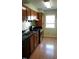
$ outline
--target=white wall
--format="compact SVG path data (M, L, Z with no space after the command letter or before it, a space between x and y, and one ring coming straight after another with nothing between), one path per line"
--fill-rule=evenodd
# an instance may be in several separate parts
M45 11L45 16L44 15L43 25L44 33L44 37L56 37L57 35L57 10L55 9L56 10ZM56 28L52 28L48 29L50 28L45 28L45 17L47 15L55 15L56 17L55 16L56 21L54 22L56 22L55 27L56 25Z

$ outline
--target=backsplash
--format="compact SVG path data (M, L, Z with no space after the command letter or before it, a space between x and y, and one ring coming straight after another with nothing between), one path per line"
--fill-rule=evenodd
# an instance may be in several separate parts
M23 21L22 24L22 30L29 30L30 25L31 27L31 22L25 21Z

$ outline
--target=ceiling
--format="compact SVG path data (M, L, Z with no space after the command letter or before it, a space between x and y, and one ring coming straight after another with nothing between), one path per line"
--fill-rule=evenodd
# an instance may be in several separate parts
M57 0L50 0L51 2L52 7L50 8L46 8L42 1L44 0L23 0L24 3L27 4L31 3L33 5L39 10L48 10L57 9Z

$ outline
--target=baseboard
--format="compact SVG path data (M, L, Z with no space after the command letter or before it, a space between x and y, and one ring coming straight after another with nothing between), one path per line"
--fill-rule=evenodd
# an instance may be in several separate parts
M44 36L44 38L58 38L55 36L50 37L48 36Z

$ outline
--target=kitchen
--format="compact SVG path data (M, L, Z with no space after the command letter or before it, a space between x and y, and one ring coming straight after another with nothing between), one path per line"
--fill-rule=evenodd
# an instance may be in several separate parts
M56 45L57 37L57 32L56 34L57 30L56 32L57 26L56 27L57 19L57 13L56 0L39 0L40 1L36 0L23 0L22 3L22 58L25 59L23 58L28 59L57 59L56 51L57 53L56 49L57 43ZM44 6L42 2L41 4L42 1L45 2L49 2L49 1L53 3L55 4L50 8L49 6L49 8ZM47 58L46 56L47 54ZM43 51L40 51L41 50Z
M46 2L47 0L4 0L0 0L0 59L79 59L79 0L49 0ZM51 6L51 7L47 5L51 5L49 3L53 4Z

